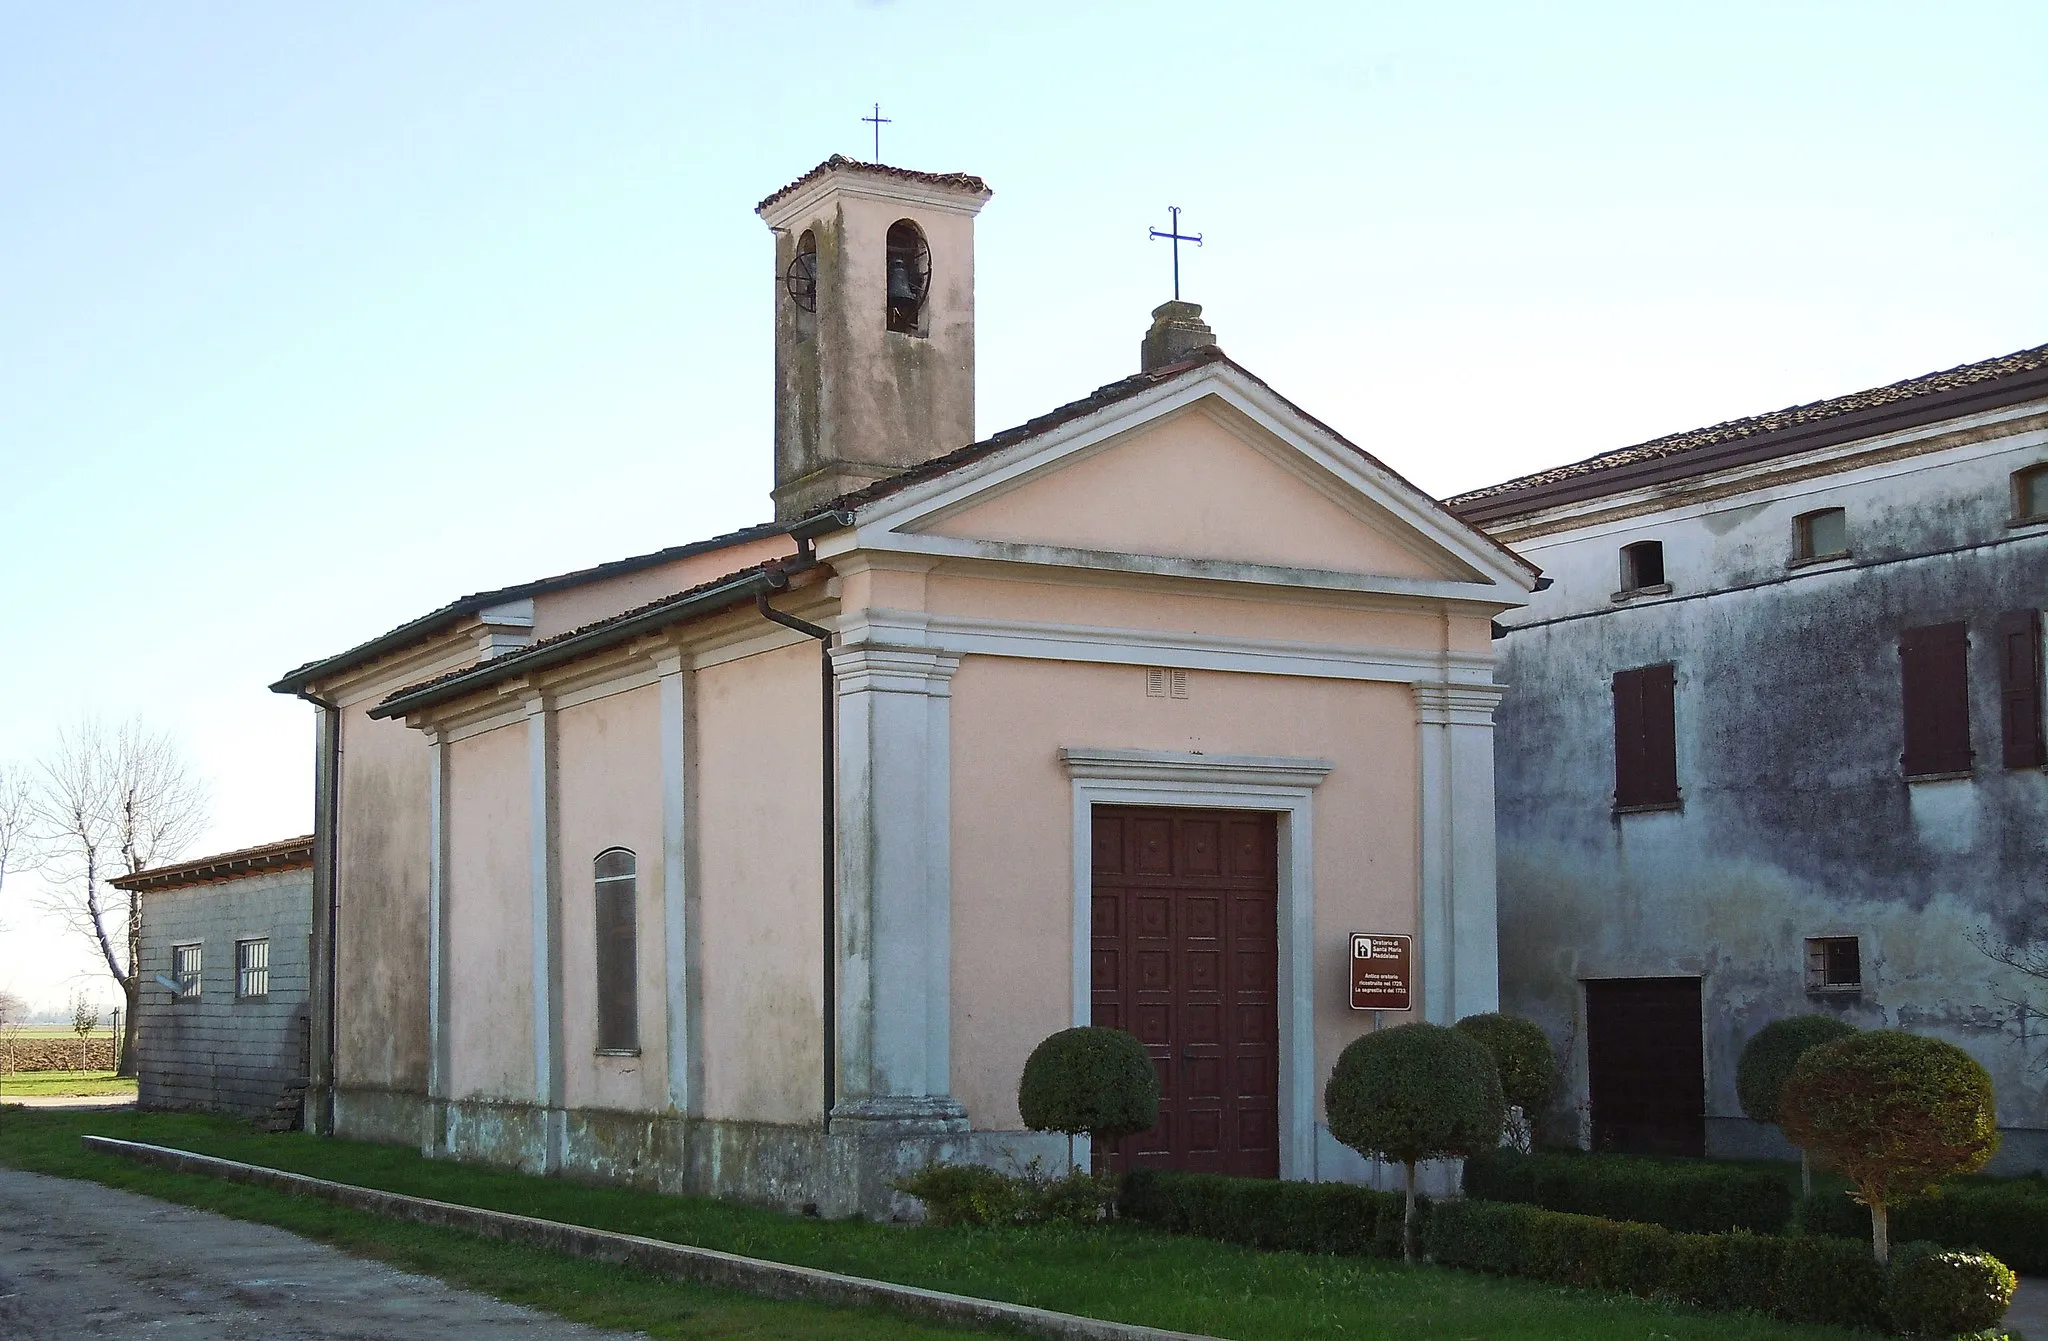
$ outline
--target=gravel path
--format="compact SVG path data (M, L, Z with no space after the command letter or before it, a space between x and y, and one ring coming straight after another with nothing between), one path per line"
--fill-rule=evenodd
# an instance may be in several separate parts
M208 1341L275 1341L283 1336L321 1341L385 1341L413 1337L484 1341L623 1338L343 1254L272 1227L238 1221L93 1184L0 1168L0 1336L12 1341L109 1337L204 1338Z

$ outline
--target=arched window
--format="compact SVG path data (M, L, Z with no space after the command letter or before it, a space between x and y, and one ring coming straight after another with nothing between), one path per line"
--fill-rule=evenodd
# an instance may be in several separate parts
M1664 550L1661 541L1648 540L1634 543L1623 547L1621 551L1621 572L1622 592L1626 594L1656 590L1668 590L1664 559Z
M616 847L598 855L594 863L597 1026L598 1052L638 1052L637 1024L637 864L634 852Z
M931 278L931 254L924 235L914 222L904 218L891 225L886 235L886 279L887 327L889 331L918 336L926 335L924 315Z
M814 233L807 229L799 237L794 255L784 277L786 292L799 310L806 313L815 313L817 304L817 247Z

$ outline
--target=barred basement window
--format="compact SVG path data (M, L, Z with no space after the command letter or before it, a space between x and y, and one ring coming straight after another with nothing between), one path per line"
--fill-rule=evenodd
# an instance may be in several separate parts
M601 853L594 862L597 1024L597 1050L601 1053L637 1054L637 862L633 851L615 848Z
M1806 941L1806 985L1808 990L1819 992L1860 990L1862 983L1859 937L1850 936L1810 938Z
M267 938L236 941L236 994L239 999L267 998L269 983L268 942Z
M197 942L172 946L172 978L179 984L174 999L183 1000L198 999L201 993L202 947Z

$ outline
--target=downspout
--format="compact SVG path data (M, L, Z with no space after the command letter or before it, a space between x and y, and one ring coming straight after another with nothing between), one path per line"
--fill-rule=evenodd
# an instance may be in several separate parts
M827 1128L836 1099L837 1006L836 791L836 694L831 652L832 631L771 607L767 592L756 595L756 609L764 618L819 641L821 700L821 894L822 916L822 1116ZM852 518L844 513L827 513L791 530L798 544L798 562L806 567L815 562L813 539L817 531L851 524Z
M335 1116L337 1022L338 898L339 832L342 747L342 710L338 704L301 687L296 694L323 713L316 770L316 793L321 779L325 781L324 794L316 799L322 803L315 816L316 854L325 850L324 877L315 916L324 927L324 962L318 966L323 980L315 988L325 996L322 1073L308 1077L320 1085L319 1111L308 1124L320 1135L333 1135ZM314 1070L308 1057L308 1073Z

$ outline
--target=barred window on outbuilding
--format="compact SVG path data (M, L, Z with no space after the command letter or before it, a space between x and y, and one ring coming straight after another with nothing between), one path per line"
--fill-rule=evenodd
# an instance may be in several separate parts
M236 994L239 999L266 998L269 990L269 942L267 938L244 939L236 941Z

